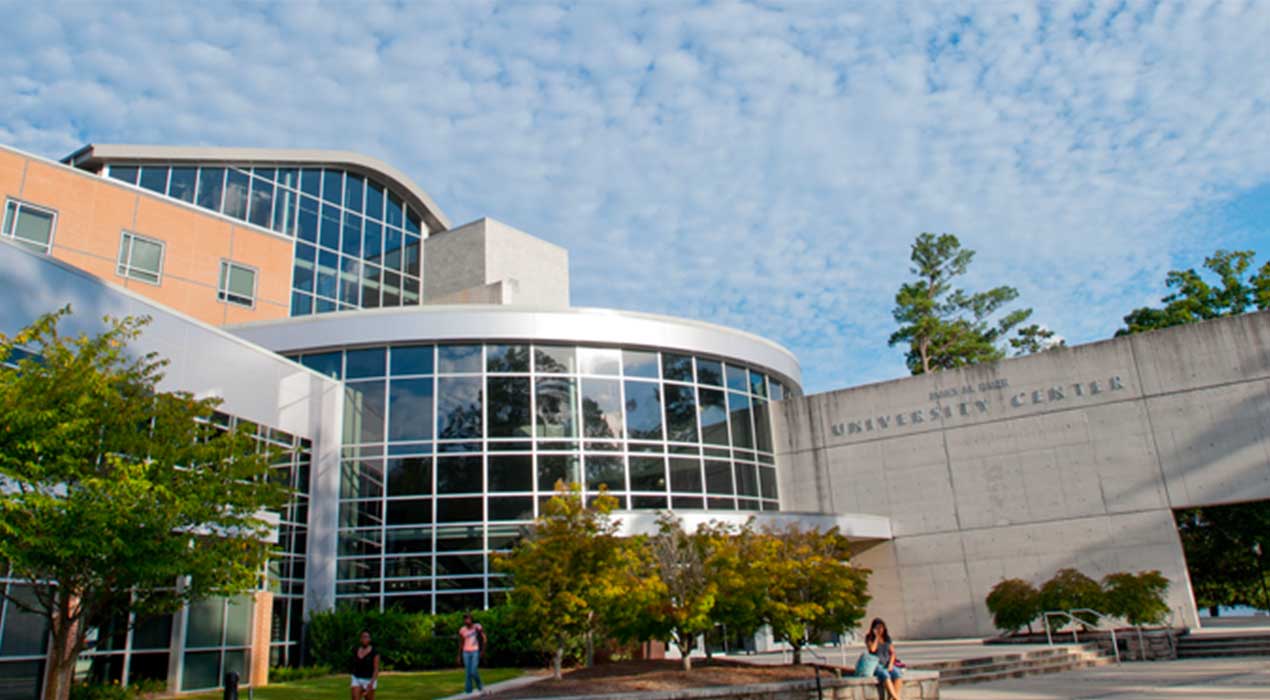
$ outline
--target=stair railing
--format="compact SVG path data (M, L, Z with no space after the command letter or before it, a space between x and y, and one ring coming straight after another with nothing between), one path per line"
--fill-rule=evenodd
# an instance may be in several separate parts
M1112 623L1109 628L1112 644L1117 664L1121 664L1121 659L1114 624L1114 619L1107 615L1091 609L1085 608L1071 610L1070 613L1087 613L1096 617L1100 624L1104 621Z
M1075 609L1068 611L1048 611L1043 614L1043 622L1046 630L1047 642L1050 646L1054 645L1049 619L1055 617L1066 619L1072 623L1072 633L1074 643L1079 643L1078 634L1078 626L1087 625L1087 622L1076 617L1073 613L1088 613L1097 617L1100 621L1113 619L1092 609ZM1117 664L1121 663L1116 634L1113 626L1110 630L1112 646Z

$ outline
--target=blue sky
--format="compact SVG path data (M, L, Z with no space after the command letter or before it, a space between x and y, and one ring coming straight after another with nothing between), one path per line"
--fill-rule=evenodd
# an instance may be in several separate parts
M1108 337L1129 309L1159 300L1168 268L1197 265L1218 246L1270 250L1270 4L1185 2L969 3L844 3L414 2L406 4L42 3L0 0L7 25L0 49L0 143L56 158L89 141L352 149L380 157L410 174L457 223L488 215L571 249L574 305L619 307L716 321L774 338L799 354L810 392L904 375L901 350L887 347L894 293L907 274L909 245L919 231L953 232L978 253L967 286L1013 284L1040 321L1075 343Z

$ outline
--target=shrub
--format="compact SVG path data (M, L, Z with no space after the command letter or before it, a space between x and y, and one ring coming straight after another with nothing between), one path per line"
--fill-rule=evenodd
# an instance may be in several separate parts
M1165 593L1169 586L1169 581L1157 570L1139 572L1138 574L1122 573L1110 574L1103 579L1106 613L1123 618L1133 625L1160 624L1166 619L1169 609L1165 599Z
M1068 611L1081 608L1086 608L1102 612L1105 607L1105 598L1101 586L1094 580L1075 569L1067 568L1060 570L1040 588L1040 603L1043 611ZM1097 619L1089 615L1075 614L1087 626L1096 625ZM1055 618L1051 625L1058 628L1063 624Z
M285 683L330 675L334 674L334 670L329 665L313 665L301 667L291 667L283 666L271 668L269 679L271 683Z
M993 617L994 625L1002 632L1011 633L1026 625L1030 633L1032 621L1041 614L1040 594L1033 585L1020 579L1006 579L998 583L986 597L986 604Z

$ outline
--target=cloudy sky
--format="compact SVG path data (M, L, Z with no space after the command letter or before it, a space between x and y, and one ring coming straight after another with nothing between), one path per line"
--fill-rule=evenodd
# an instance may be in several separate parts
M1129 309L1158 300L1168 268L1197 265L1217 247L1270 249L1270 2L1181 2L972 3L568 2L253 3L193 2L40 3L0 0L7 26L0 47L0 143L57 158L88 142L339 148L376 155L412 175L456 223L488 215L571 249L574 305L619 307L710 320L769 336L800 355L808 391L902 376L902 352L887 347L894 293L908 273L908 247L919 231L953 232L978 253L967 286L1014 284L1040 321L1075 343L1108 337Z

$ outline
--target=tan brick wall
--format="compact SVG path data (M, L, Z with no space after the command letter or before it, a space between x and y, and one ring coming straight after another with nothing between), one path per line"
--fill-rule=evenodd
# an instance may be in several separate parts
M290 239L95 175L0 147L0 197L18 199L57 212L51 256L180 312L215 325L282 318L288 315L293 246ZM117 263L121 234L124 229L165 243L161 284L155 285L117 275ZM228 304L216 299L221 259L234 260L257 269L257 295L254 309Z

